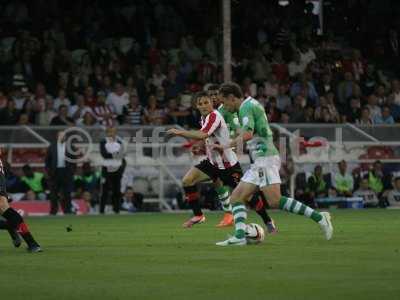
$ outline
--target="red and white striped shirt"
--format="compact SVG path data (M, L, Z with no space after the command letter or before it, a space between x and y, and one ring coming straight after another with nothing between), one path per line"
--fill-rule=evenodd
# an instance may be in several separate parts
M228 148L223 150L223 151L211 148L210 145L215 144L227 145L230 141L230 137L229 130L225 121L221 114L216 110L215 110L205 117L206 118L202 117L201 124L202 126L201 131L208 134L209 137L206 140L206 150L207 158L212 164L220 169L225 169L229 168L233 166L238 162L237 157L235 153L232 148Z
M111 126L115 125L115 120L116 116L111 106L109 105L98 105L93 108L93 110L96 118L101 125L107 126Z

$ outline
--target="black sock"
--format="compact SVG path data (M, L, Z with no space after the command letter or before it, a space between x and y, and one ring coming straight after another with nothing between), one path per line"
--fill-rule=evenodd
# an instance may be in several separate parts
M7 230L12 240L14 240L18 239L18 233L12 228L11 227L6 221L2 220L0 220L0 230Z
M267 224L271 222L272 220L270 216L268 214L266 210L266 201L264 195L260 192L253 196L253 197L250 202L251 207L255 209L257 213L262 219L265 224Z
M0 220L0 230L7 230L9 226L8 225L6 221L2 220Z
M264 207L263 209L259 210L256 211L259 216L263 219L263 221L266 225L272 221L272 220L265 209Z
M199 198L199 194L197 191L197 190L196 186L191 186L187 187L184 187L185 194L185 198L187 202L188 202L195 216L200 216L203 214L202 212L200 203Z
M29 231L29 227L25 224L23 219L14 209L10 207L4 212L2 216L7 220L7 224L13 229L17 231L22 237L29 247L33 246L38 245Z

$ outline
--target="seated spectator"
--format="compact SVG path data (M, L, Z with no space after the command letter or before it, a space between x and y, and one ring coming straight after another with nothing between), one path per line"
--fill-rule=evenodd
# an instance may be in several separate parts
M278 122L280 118L280 112L278 108L277 107L277 102L275 97L271 97L268 103L267 102L266 110L269 122Z
M317 84L316 89L318 94L321 95L326 95L326 94L331 92L335 93L336 90L333 82L332 75L329 73L324 73L321 78L320 82Z
M271 65L272 69L272 73L275 74L276 77L278 81L283 81L288 79L289 75L288 67L284 60L283 59L282 52L279 48L278 50L274 51L272 60Z
M100 185L101 173L98 171L94 171L90 163L91 162L85 162L82 166L82 171L81 175L74 175L74 183L77 193L76 197L80 197L84 198L84 193L88 193L91 195L90 198L91 207L100 202L99 201Z
M97 102L97 98L94 92L94 90L92 86L87 86L84 91L84 95L85 105L93 109L96 106Z
M121 123L128 125L143 125L145 122L145 113L143 108L140 104L139 99L136 95L130 95L130 101L123 109L123 122Z
M50 123L50 125L55 126L74 126L74 121L72 118L68 117L68 110L67 106L63 105L62 104L59 108L59 110L58 114L54 117L52 119Z
M136 212L142 210L144 196L140 193L135 193L132 187L127 187L123 196L122 201L121 210L125 210L129 212Z
M268 97L277 97L279 92L279 84L277 80L277 78L275 74L271 73L269 76L268 80L264 83L264 94Z
M15 125L19 122L18 121L20 113L16 108L15 103L13 100L11 100L7 102L7 107L4 108L0 110L0 125Z
M339 83L337 89L337 94L338 104L343 105L347 104L346 103L346 99L347 99L353 95L354 95L354 90L357 85L355 84L353 76L351 72L345 72L344 75L344 80Z
M277 98L277 108L282 111L287 111L288 108L291 104L291 99L288 95L289 88L287 83L282 83L280 84L279 85L278 94L276 98Z
M157 100L155 96L154 95L150 95L148 99L148 104L146 108L145 109L145 115L146 123L150 125L163 125L165 121L165 110L158 107Z
M328 190L330 185L329 183L323 174L321 165L317 165L314 169L314 173L309 177L307 182L306 191L308 197L311 203L314 203L314 199L316 198L327 197L328 195Z
M12 193L25 193L28 189L29 188L26 184L22 182L21 178L13 172L11 167L9 163L5 160L3 160L6 183L6 186L7 192Z
M325 106L324 106L320 108L320 115L319 119L316 119L316 122L321 123L335 123L335 121L330 113L329 108Z
M85 127L88 126L93 126L98 125L97 119L96 118L91 111L86 111L83 117L81 118L76 121L76 125Z
M400 105L398 105L395 103L394 102L394 95L389 95L387 99L387 105L389 106L391 114L396 122L399 122L400 118Z
M368 96L368 104L365 106L369 108L370 113L370 117L373 121L376 118L381 117L382 111L381 113L381 109L378 105L378 99L375 94L372 94Z
M304 108L306 104L306 100L301 95L297 95L294 99L294 103L293 104L289 109L289 111L290 121L294 123L300 123L304 121Z
M306 69L307 65L305 62L301 61L301 57L300 53L296 51L293 55L293 59L292 60L288 65L289 76L293 78L294 77L298 75L299 73L303 73Z
M162 86L165 92L165 98L168 99L174 98L178 97L179 93L180 93L184 90L184 86L183 82L181 78L178 78L176 70L172 67L168 72L168 74L167 79L163 82Z
M335 189L337 193L338 196L351 197L352 195L353 190L354 186L354 180L352 176L348 171L347 173L347 165L346 161L342 160L342 161L338 163L338 167L339 171L334 175L332 185Z
M7 107L8 99L0 89L0 110L1 110Z
M385 179L387 182L388 178L384 176L382 163L379 161L375 161L371 170L370 169L367 176L368 180L368 184L371 189L380 197L383 191L385 186L384 183Z
M166 124L177 124L183 127L186 122L186 117L188 117L190 113L189 112L189 111L185 109L181 109L176 99L170 99L168 102L168 106L166 110Z
M82 95L78 95L76 100L76 104L74 105L69 108L69 115L72 119L76 121L83 118L87 111L88 112L92 112L91 108L85 105L85 101L83 96Z
M373 124L370 116L370 112L368 107L364 106L361 111L361 115L359 119L356 120L356 124L364 126L369 126Z
M59 89L58 93L58 97L54 100L54 109L57 111L61 105L65 105L68 107L70 107L71 103L69 99L68 99L66 95L66 91L63 89Z
M92 109L94 113L94 116L99 124L108 127L110 127L114 126L116 121L117 115L115 114L112 106L108 104L106 104L106 98L105 93L101 91L97 93L97 103ZM120 117L120 123L122 123L122 114Z
M148 79L148 84L150 87L152 86L157 89L162 87L163 82L167 79L166 75L162 73L161 68L162 67L158 64L157 64L155 65L154 65L152 74L149 80Z
M382 113L380 116L378 115L373 119L373 123L376 124L393 124L395 123L389 107L390 106L385 105L382 109Z
M307 106L305 109L304 118L304 122L307 123L313 123L315 122L314 115L314 108L311 106Z
M197 69L197 80L202 83L215 82L216 80L216 73L217 69L214 63L210 60L210 56L208 54L204 54L201 63L198 64Z
M350 102L350 106L346 112L344 116L346 122L354 123L361 118L361 106L360 99L356 97L351 97Z
M379 201L377 197L377 194L369 187L369 183L367 178L361 180L359 189L358 189L354 192L354 196L357 197L362 197L363 199L364 207L378 207L379 203Z
M49 98L44 101L46 102L39 106L39 109L35 116L35 124L37 125L44 126L48 126L52 120L56 115L56 113L54 109L54 104L53 99Z
M393 207L400 208L400 177L396 177L394 180L393 189L388 192L387 195L387 201L390 207Z
M318 120L322 120L326 119L324 123L330 123L328 122L338 123L339 121L339 114L335 106L334 101L334 94L332 93L327 93L326 95L320 98L320 106L315 109L315 119ZM325 107L328 111L329 119L323 118L323 114L322 112Z
M24 165L22 169L24 174L25 175L21 177L21 181L27 186L29 190L35 193L36 197L40 199L41 200L45 200L46 198L45 191L45 187L46 183L45 180L44 173L40 172L34 172L30 166L31 165Z
M113 109L114 113L118 116L122 116L122 111L124 106L128 104L129 100L129 95L125 91L124 86L120 83L116 83L114 87L114 91L110 93L107 97L106 103L114 108Z

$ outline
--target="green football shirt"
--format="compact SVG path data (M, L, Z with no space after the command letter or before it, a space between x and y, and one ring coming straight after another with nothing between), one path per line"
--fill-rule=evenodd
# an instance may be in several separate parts
M230 133L230 137L233 138L237 135L237 129L240 128L240 125L238 116L236 112L234 113L230 112L223 107L223 105L221 105L218 109L225 121L228 127L229 133Z
M239 109L239 118L241 127L243 131L252 131L254 136L251 140L247 142L248 149L251 156L254 159L258 157L264 157L276 155L280 155L274 144L273 139L273 133L270 127L264 107L255 99L249 97L243 101Z

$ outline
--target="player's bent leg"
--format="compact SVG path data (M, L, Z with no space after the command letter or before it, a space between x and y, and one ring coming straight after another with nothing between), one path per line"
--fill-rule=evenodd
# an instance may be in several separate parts
M235 232L233 236L226 240L215 244L218 246L243 245L247 244L245 236L246 223L247 215L245 203L248 198L257 190L257 186L255 184L242 181L238 185L234 190L231 195L232 205L232 211L234 219L235 227Z
M331 217L329 213L325 212L321 213L302 203L292 198L281 196L280 189L280 184L274 184L272 185L263 187L262 190L270 206L274 208L278 208L285 211L296 214L300 215L304 215L305 217L309 218L318 223L322 230L326 239L329 240L332 238L333 232L333 227L331 221Z
M269 215L266 209L266 200L264 195L260 190L259 192L252 196L251 200L250 201L250 205L262 219L269 234L276 234L278 231L274 221Z
M9 226L18 232L26 242L28 246L28 251L33 252L40 252L42 251L39 244L36 242L30 232L28 227L21 216L14 209L9 206L7 197L5 193L0 194L0 214L6 219Z
M183 187L185 194L185 199L191 208L193 212L193 217L192 217L184 223L183 222L183 227L187 228L191 228L194 224L200 224L205 222L205 217L201 209L199 198L199 194L197 190L196 184L202 181L209 179L209 177L204 173L197 168L193 166L185 175L182 181Z
M224 212L224 215L222 219L216 226L219 227L225 227L232 226L234 223L232 211L232 206L230 202L230 189L229 187L224 185L222 181L218 178L214 183L215 190Z
M0 220L0 230L7 230L9 234L13 244L16 248L20 247L22 242L20 237L16 230L11 227L6 221L2 220Z

